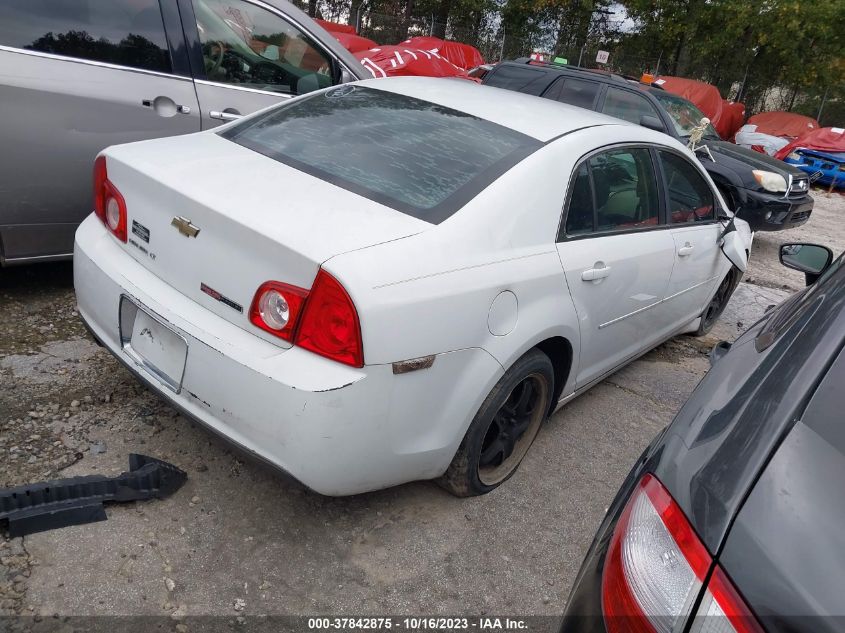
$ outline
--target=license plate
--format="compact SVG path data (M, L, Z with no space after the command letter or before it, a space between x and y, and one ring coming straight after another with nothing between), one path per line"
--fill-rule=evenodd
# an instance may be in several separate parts
M180 393L185 369L188 347L186 339L168 325L125 295L121 299L119 311L120 335L123 350L134 362L175 393Z

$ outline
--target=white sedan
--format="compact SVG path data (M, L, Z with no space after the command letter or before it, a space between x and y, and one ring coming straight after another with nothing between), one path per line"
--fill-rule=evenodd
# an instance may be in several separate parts
M514 473L546 418L560 406L628 362L677 333L705 333L720 314L744 269L752 235L743 221L731 218L713 183L691 153L668 136L579 108L466 82L424 78L395 78L360 82L305 95L214 131L110 147L95 160L95 211L75 234L75 282L80 314L96 338L159 395L190 416L325 495L347 495L430 478L459 496L490 492Z

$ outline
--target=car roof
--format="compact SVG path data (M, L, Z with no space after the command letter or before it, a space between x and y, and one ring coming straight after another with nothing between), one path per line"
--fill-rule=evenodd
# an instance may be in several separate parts
M583 128L604 125L639 127L622 120L558 102L505 89L496 88L461 79L421 77L391 77L363 81L354 84L405 95L427 101L481 118L525 134L543 142Z
M509 60L501 62L500 65L515 66L519 67L526 66L537 69L546 69L558 73L565 73L570 72L582 75L586 74L595 80L601 80L607 83L630 83L629 79L623 76L608 70L595 68L589 68L567 64L558 64L554 62L546 62L535 60L528 58L519 58L515 60Z

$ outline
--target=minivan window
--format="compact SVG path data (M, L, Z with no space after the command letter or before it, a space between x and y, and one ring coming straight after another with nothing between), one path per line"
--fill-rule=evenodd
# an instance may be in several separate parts
M3 0L0 4L0 44L17 48L161 72L171 72L171 65L161 11L158 0Z
M711 188L695 167L689 162L677 154L661 151L659 153L668 187L668 209L669 221L674 224L692 222L710 221L715 220L715 199Z
M542 97L547 98L587 109L593 109L593 105L600 88L601 84L597 82L588 81L572 78L559 78Z
M270 11L243 0L193 0L206 77L210 81L293 95L302 94L332 85L332 59L314 43L312 39L295 26Z
M543 145L540 141L511 129L477 117L416 98L352 84L347 84L284 104L220 132L221 136L285 164L414 217L436 224L449 217L507 170Z
M639 125L643 116L651 116L659 119L658 113L645 97L628 90L619 89L612 86L608 87L602 111L605 114L628 121Z

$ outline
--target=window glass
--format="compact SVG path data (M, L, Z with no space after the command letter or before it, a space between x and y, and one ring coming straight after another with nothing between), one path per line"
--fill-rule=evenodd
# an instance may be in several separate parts
M193 0L207 80L286 94L301 94L329 86L333 83L331 59L303 32L274 13L241 0Z
M529 66L518 66L502 65L495 68L484 77L483 84L487 85L539 96L549 83L548 73Z
M474 116L422 100L390 92L348 84L280 106L219 133L223 137L321 179L428 222L439 223L450 216L508 169L541 146L542 142L511 129Z
M678 155L668 152L659 152L667 183L668 191L668 205L669 221L674 224L690 222L715 220L715 214L714 195L708 184L698 171L690 162Z
M570 78L560 78L553 85L543 96L547 98L587 109L593 109L593 105L601 84L597 82L593 82Z
M594 232L594 204L587 163L582 163L578 168L572 186L566 218L565 230L567 235L574 236Z
M589 161L595 194L596 214L596 231L635 229L658 224L658 202L656 181L649 151L643 148L610 150L592 157Z
M170 72L171 64L158 0L1 0L0 5L0 44L30 50L163 72Z
M640 124L641 116L649 116L658 117L658 114L652 105L648 102L646 98L631 91L619 89L614 87L608 87L602 111L605 114L637 124Z
M694 104L681 97L659 89L652 89L652 93L660 102L669 114L678 135L687 140L693 128L697 126L705 116ZM703 136L704 139L722 140L712 125L708 125Z

